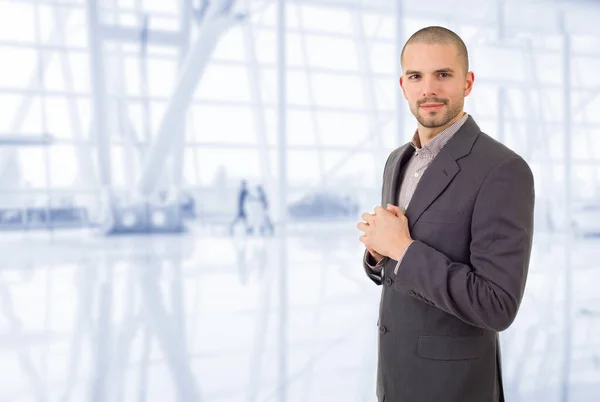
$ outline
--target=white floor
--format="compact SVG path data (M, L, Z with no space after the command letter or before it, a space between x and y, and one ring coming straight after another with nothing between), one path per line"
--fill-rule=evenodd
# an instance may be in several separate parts
M293 230L287 238L232 238L194 226L188 235L136 236L104 238L85 231L24 233L0 233L0 402L43 401L132 401L287 402L374 401L377 308L380 289L367 279L361 268L362 249L354 221L331 225L311 225ZM600 239L576 239L538 234L526 294L516 323L502 334L507 402L600 401Z

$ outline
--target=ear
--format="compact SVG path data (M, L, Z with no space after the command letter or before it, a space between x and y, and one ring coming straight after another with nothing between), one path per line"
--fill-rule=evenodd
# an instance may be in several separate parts
M403 84L404 84L403 76L400 76L399 81L400 86L402 90L404 98L407 100L408 100L405 89Z
M474 78L475 80L474 73L472 72L468 72L466 76L466 78L464 94L465 97L469 95L471 93L474 83Z

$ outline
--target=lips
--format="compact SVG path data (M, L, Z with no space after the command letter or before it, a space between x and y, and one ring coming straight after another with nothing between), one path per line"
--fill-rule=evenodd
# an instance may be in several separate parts
M444 106L444 104L442 103L434 103L436 104L431 103L429 104L424 104L420 105L421 108L425 110L436 110Z

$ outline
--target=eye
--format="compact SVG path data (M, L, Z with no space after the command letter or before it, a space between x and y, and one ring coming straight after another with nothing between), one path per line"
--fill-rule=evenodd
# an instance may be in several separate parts
M419 75L417 74L413 74L408 77L410 79L415 79L419 77Z
M451 74L450 73L443 72L439 74L441 75L440 76L443 78L447 78L451 77Z

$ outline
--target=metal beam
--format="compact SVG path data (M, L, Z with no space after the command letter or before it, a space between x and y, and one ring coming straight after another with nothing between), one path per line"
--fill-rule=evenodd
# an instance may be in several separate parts
M11 133L18 133L32 104L34 94L49 93L38 88L39 77L45 71L53 57L53 53L46 54L42 53L38 64L38 68L31 75L29 81L28 88L37 88L37 90L24 90L28 92L22 92L24 96L20 103L16 113L11 123L10 129ZM0 150L0 184L5 187L10 187L9 183L20 179L20 174L19 165L17 164L16 155L14 150ZM48 43L53 43L60 39L60 31L56 28L50 35ZM8 92L2 90L0 87L0 92Z
M403 1L399 0L395 0L395 41L396 59L395 68L396 76L398 80L402 74L402 69L400 57L402 49L407 38L405 37L404 30L404 16ZM404 101L402 90L399 85L399 80L398 85L395 95L396 129L397 136L396 140L398 144L401 144L408 140L404 134L404 126L405 122L404 109L405 99Z
M9 134L0 134L0 146L12 146L43 145L47 145L52 143L54 139L53 135L48 133L36 134L15 133L11 135Z
M79 146L75 150L79 171L76 180L83 184L97 183L94 173L94 167L92 161L89 157L91 153L91 148L87 146ZM84 140L84 129L81 120L76 99L75 97L66 97L73 138L77 140ZM59 55L61 62L61 68L66 91L74 91L73 70L71 67L71 60L66 52L60 52ZM62 44L67 43L66 22L69 15L63 15L65 11L55 7L53 14L54 22L58 30L58 35Z
M105 25L101 25L99 28L99 33L104 40L111 41L116 41L120 43L130 42L135 44L139 43L141 28L134 28ZM153 30L148 30L148 34L147 38L149 43L156 45L166 45L176 47L180 46L183 38L181 32L175 31Z
M321 140L321 132L319 122L317 118L317 102L314 88L313 79L310 68L309 50L307 44L307 37L305 29L305 23L302 10L300 7L296 7L299 26L300 40L302 51L302 55L304 59L303 67L307 80L307 90L309 103L308 107L310 110L311 117L315 138L315 143L317 154L319 169L319 181L325 183L328 177L325 173L325 160ZM286 71L290 71L290 67L286 65ZM286 26L286 32L290 32L289 31Z
M181 132L174 136L177 142L173 145L175 150L171 156L171 181L179 194L183 181L184 164L185 154L185 141L187 113L183 112L180 124L177 129ZM189 52L191 34L193 10L191 0L179 0L180 4L180 24L179 31L181 40L179 45L178 54L178 66L180 70L184 65L186 57Z
M267 133L267 125L265 113L265 103L263 99L260 75L260 64L258 60L256 48L257 44L255 38L253 23L247 22L242 25L243 33L243 37L246 61L249 76L250 94L252 100L253 120L259 147L261 176L266 183L267 191L273 188L274 177L272 177L273 171L271 164L271 159L269 153L269 143Z
M377 98L375 91L377 87L377 83L374 78L373 71L370 61L371 60L365 32L362 14L356 10L352 10L351 15L352 23L354 31L359 40L356 45L357 61L361 77L361 81L365 104L371 111L367 115L368 131L374 135L369 137L368 141L374 140L373 146L376 150L373 154L374 159L373 163L377 165L381 159L385 160L388 155L384 155L383 138L382 140L383 132L379 129L380 115L380 110L378 109ZM382 174L373 168L374 182L377 183ZM351 163L350 157L344 158L347 163Z
M155 141L148 153L142 172L138 187L140 193L147 196L154 190L157 179L163 170L168 157L173 151L173 144L180 140L175 136L183 136L183 130L179 129L182 125L181 123L190 104L194 93L203 75L208 61L218 41L223 33L241 19L238 16L227 14L204 22L200 28L195 42L191 47L187 57L181 68L180 75L173 94L167 105L163 118L159 126Z
M287 27L286 24L286 8L284 0L277 0L277 24L276 28L277 42L276 52L277 60L276 64L277 70L277 101L276 106L277 110L278 162L278 220L282 234L284 234L287 221L287 188L288 184L287 169L288 156L287 155L288 148L287 139L287 110L288 106L287 99L287 75L286 38Z
M286 9L285 0L277 0L277 99L278 169L279 176L278 195L278 228L279 232L277 248L278 264L278 298L279 304L278 325L278 395L277 400L281 402L287 402L288 368L288 277L287 272L288 268L287 253L287 194L288 190L287 151L287 77L286 72L287 68L286 45Z
M571 377L572 341L573 322L572 301L573 296L572 287L571 238L573 231L571 226L572 212L572 151L571 144L572 138L571 111L572 103L571 80L572 76L571 55L571 40L568 29L565 24L565 16L558 21L562 24L563 32L563 63L562 67L563 79L563 108L564 112L563 123L563 161L565 185L563 212L565 221L566 242L565 247L565 268L563 318L563 357L561 375L561 402L569 402L570 398Z
M99 30L99 13L97 0L89 0L86 4L86 14L88 29L88 38L90 54L90 74L93 97L93 134L96 140L98 163L99 182L103 191L109 191L111 183L111 167L109 137L107 121L108 113L104 61L102 46L103 46Z

